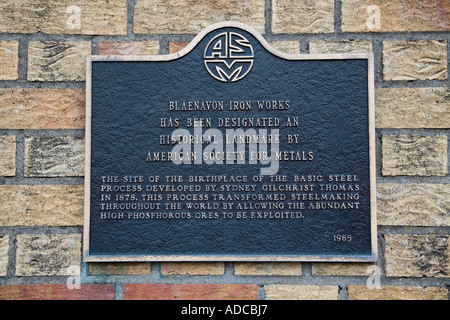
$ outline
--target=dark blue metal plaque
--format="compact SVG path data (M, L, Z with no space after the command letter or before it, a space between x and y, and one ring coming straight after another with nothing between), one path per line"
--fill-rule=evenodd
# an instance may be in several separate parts
M220 23L207 28L179 53L159 56L90 56L87 62L87 104L84 256L87 261L374 261L376 257L375 188L373 89L373 60L370 54L312 55L293 55L274 50L253 28L237 23Z

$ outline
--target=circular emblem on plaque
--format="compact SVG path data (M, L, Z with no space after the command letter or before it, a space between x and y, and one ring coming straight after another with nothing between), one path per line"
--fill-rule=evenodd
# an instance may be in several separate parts
M204 63L207 70L211 76L220 81L225 82L235 82L245 77L252 68L254 56L253 49L247 38L240 34L235 32L223 32L214 37L206 46L204 54Z

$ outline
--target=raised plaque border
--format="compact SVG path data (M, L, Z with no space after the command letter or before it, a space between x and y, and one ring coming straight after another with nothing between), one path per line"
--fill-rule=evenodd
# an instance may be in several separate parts
M184 262L188 261L195 262L373 262L377 261L378 248L377 243L376 194L376 168L375 145L375 104L374 71L374 60L373 53L310 54L291 54L283 52L274 48L265 40L261 34L252 27L242 23L229 21L213 24L201 31L185 48L175 53L164 55L87 55L86 60L86 118L85 141L85 167L84 200L83 255L84 262L145 262L150 261L155 262L159 261L166 262ZM169 61L178 59L188 54L206 35L215 30L227 27L233 27L245 30L254 36L267 51L281 58L288 60L332 60L355 59L367 59L368 65L368 103L370 180L371 241L371 248L372 254L367 256L359 255L355 256L351 255L340 256L332 255L210 255L125 255L118 256L89 255L90 204L91 133L92 99L91 93L92 87L92 61Z

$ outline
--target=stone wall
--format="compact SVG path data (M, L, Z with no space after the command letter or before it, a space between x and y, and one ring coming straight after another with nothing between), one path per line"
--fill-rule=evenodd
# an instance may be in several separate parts
M450 181L448 173L448 142L450 122L450 95L448 72L450 5L446 0L156 0L27 0L3 0L0 4L0 299L339 299L448 299L450 283ZM82 261L85 89L85 56L91 54L167 54L181 49L201 30L211 24L226 20L244 22L255 28L275 47L293 53L372 52L375 58L378 231L379 257L377 263L157 263L86 263Z

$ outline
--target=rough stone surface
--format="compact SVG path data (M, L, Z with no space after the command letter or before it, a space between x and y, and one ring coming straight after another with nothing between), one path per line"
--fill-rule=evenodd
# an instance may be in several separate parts
M350 263L352 264L344 263L312 263L312 274L319 276L368 276L372 274L370 269L375 265L371 263Z
M265 0L250 0L246 1L234 0L208 0L204 1L188 0L137 0L134 12L134 32L140 34L196 34L208 26L215 23L225 21L234 21L246 23L253 27L261 33L264 33L265 16L264 15Z
M325 286L317 285L301 285L279 284L274 284L272 285L264 285L267 300L337 300L338 296L338 286L324 285Z
M272 30L274 34L287 33L330 33L334 32L334 0L272 0Z
M83 129L85 126L85 91L80 89L0 89L0 129Z
M397 176L401 175L414 176L443 176L447 175L448 166L447 161L447 136L421 136L399 135L384 135L382 138L382 174L388 176Z
M127 31L127 0L100 0L96 1L84 0L73 1L69 0L3 0L0 4L0 32L5 33L34 33L41 32L51 34L72 34L95 35L126 35Z
M83 41L76 42L72 41L30 41L28 48L28 74L27 79L30 81L85 81L85 60L86 56L91 54L91 42Z
M176 284L172 285L164 284L123 284L123 299L126 300L256 300L257 298L258 286L251 284Z
M76 267L80 268L81 260L81 234L19 234L17 238L16 276L69 276L73 275L72 267Z
M8 254L9 250L9 235L1 234L0 235L0 277L5 277L7 274L9 263L9 258Z
M301 263L291 262L278 262L274 263L268 262L263 263L249 262L242 263L234 263L235 269L234 275L251 275L255 276L260 275L266 275L270 276L274 275L285 276L301 276L302 272Z
M450 9L446 0L408 1L402 0L342 0L342 32L380 32L425 31L446 31L450 30Z
M394 225L417 226L450 226L450 184L415 184L379 183L377 186L377 221L379 225Z
M16 136L0 136L0 176L16 176Z
M117 275L136 274L149 274L151 271L151 262L126 262L108 263L103 262L99 263L88 263L89 269L89 274L96 275L100 275L113 274Z
M10 185L0 185L0 226L79 226L83 224L83 198L84 200L83 186L77 185L46 185L42 186Z
M300 53L299 46L299 42L297 41L271 41L268 43L274 47L274 48L279 50L285 53L295 54L299 54Z
M386 263L386 276L391 277L450 277L450 236L438 235L417 235L395 234L387 234L384 236L386 243L385 253Z
M161 273L164 275L219 275L224 274L225 268L223 262L210 262L212 263L204 262L167 262L161 264Z
M447 41L441 40L420 40L416 41L383 41L383 76L384 80L444 80L448 78L447 61Z
M0 300L114 300L114 284L80 284L80 288L71 289L70 290L66 284L25 284L21 285L4 285L0 286Z
M392 286L384 286L378 289L370 289L366 286L351 286L347 287L349 300L448 300L448 290L444 288L434 287L416 287L398 286L400 287Z
M169 54L177 52L181 50L186 47L189 43L184 41L182 42L169 42Z
M375 90L376 106L376 114L375 119L377 128L450 128L450 88L380 88Z
M313 41L309 43L309 52L312 53L363 53L372 52L372 42L365 40L346 40L344 41Z
M18 72L19 54L18 56L19 48L19 41L0 41L0 80L18 80Z
M131 41L129 42L100 42L98 45L98 54L101 55L155 55L159 54L160 47L158 41Z
M84 137L78 137L64 136L62 137L29 137L25 138L25 177L52 177L75 176L84 176Z

